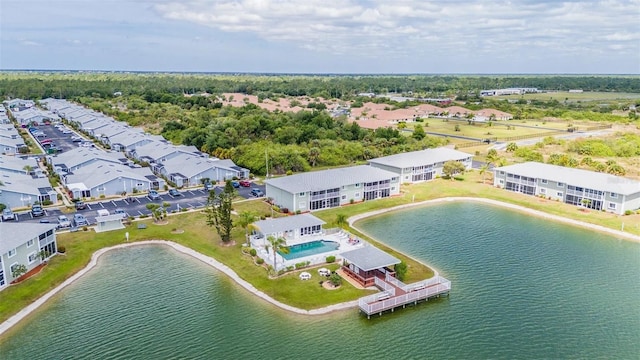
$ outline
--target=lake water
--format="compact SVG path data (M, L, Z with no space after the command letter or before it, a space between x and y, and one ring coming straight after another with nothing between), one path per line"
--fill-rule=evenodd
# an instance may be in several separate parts
M289 314L255 298L213 269L164 247L153 246L111 251L101 259L99 267L64 291L45 307L0 342L0 359L216 359L270 358L275 359L316 359L332 357L363 359L457 358L474 359L604 358L637 359L640 353L640 245L479 204L456 203L404 211L367 220L359 224L367 232L392 246L434 266L451 281L453 288L449 297L431 301L368 320L355 309L323 316L312 317Z

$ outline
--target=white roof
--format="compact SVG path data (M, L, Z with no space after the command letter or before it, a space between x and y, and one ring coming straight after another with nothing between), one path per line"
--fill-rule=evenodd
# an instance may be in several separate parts
M41 234L56 228L57 224L53 223L46 224L38 223L6 222L2 222L0 225L0 255L4 254L11 250L24 244L29 240L37 237Z
M298 174L272 179L265 181L266 184L282 189L291 193L295 193L330 189L348 185L385 180L398 176L397 174L367 165L339 168Z
M393 265L400 263L400 260L381 250L371 245L365 245L364 247L346 252L341 254L342 257L350 263L365 271L377 269Z
M325 224L324 221L310 214L303 214L299 215L291 216L262 220L258 221L253 224L262 234L271 234L299 229L301 228Z
M440 148L427 149L418 151L403 153L382 157L369 160L370 163L385 165L398 168L404 168L429 165L452 160L463 160L472 157L470 154L441 146Z
M632 179L591 171L536 162L527 162L518 164L495 168L494 171L503 171L513 174L532 178L543 179L560 182L579 187L617 193L622 195L626 195L640 193L640 182Z

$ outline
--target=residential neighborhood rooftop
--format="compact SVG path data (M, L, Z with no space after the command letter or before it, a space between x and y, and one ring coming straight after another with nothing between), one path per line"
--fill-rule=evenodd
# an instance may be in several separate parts
M394 257L372 245L367 245L361 248L342 253L341 256L347 261L355 265L363 271L369 271L394 265L400 263L400 260Z
M269 185L294 193L312 191L316 191L334 188L338 188L342 186L361 183L379 181L393 178L399 176L392 172L380 169L367 165L355 166L303 173L271 179L264 181Z
M533 178L544 179L561 182L580 187L592 189L612 192L624 195L636 193L640 192L640 182L632 179L613 175L580 169L535 162L528 162L518 164L495 168L494 171L503 171Z
M404 168L427 165L434 164L451 160L463 160L471 157L471 155L467 153L444 147L438 147L440 148L426 149L424 150L397 154L373 159L369 160L370 163L374 163L384 165L400 168Z
M253 225L260 230L263 234L269 234L289 231L311 226L324 225L324 221L310 214L303 214L299 215L256 221Z
M4 254L13 249L24 244L27 240L36 238L39 235L43 233L56 228L57 224L53 223L24 223L0 222L0 255Z

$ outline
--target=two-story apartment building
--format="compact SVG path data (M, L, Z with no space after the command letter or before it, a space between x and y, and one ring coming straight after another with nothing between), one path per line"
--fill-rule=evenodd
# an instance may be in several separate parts
M14 272L19 265L24 265L27 272L33 269L57 253L57 249L56 236L55 232L56 224L28 223L22 223L4 222L0 224L0 291L7 287L10 283L18 278Z
M640 182L622 177L580 169L559 166L535 162L528 162L507 166L494 168L494 186L529 195L541 196L574 205L597 210L603 210L623 215L627 210L635 210L640 208Z
M266 180L266 196L272 199L274 203L293 212L299 211L303 212L335 207L350 203L387 197L399 194L400 188L400 182L397 174L389 171L366 165L356 166L304 173Z
M442 171L444 164L448 161L458 161L463 163L468 170L472 165L472 157L470 154L444 147L439 148L429 149L392 155L369 160L369 164L374 167L393 172L399 176L402 183L414 183L431 180L442 175Z

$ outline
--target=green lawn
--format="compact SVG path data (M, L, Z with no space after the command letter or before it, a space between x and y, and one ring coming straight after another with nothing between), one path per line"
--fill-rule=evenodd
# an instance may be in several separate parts
M477 138L489 138L496 137L500 138L536 134L543 137L555 130L532 128L528 127L510 126L514 123L510 121L493 121L490 127L487 123L474 123L472 126L465 121L454 121L452 120L445 122L440 119L429 118L431 119L425 119L423 123L411 123L406 126L411 129L417 124L421 124L426 132L434 132L444 134ZM541 126L548 127L560 130L566 130L567 126L566 124L549 123ZM536 126L537 122L530 121L532 122L525 125ZM457 124L459 127L460 131L454 131Z
M519 99L532 100L542 100L546 101L548 100L569 101L596 101L600 100L602 101L615 100L640 99L640 93L606 92L593 92L571 93L567 91L563 91L561 92L554 92L530 94L510 96L495 96L490 99L504 99L515 100Z
M156 225L149 219L142 221L147 224L147 229L137 229L137 222L122 230L97 234L93 231L58 234L58 244L66 247L66 254L52 258L47 266L37 275L16 286L11 286L0 293L0 321L4 321L24 307L61 283L70 276L86 266L94 252L102 248L123 243L125 231L130 233L130 242L153 239L162 239L176 242L212 257L232 268L239 276L270 296L284 303L304 309L313 309L356 299L371 292L353 288L347 283L337 290L325 290L318 285L319 277L312 269L312 281L299 281L297 271L274 280L268 278L266 268L255 265L251 257L241 254L241 245L244 241L244 230L235 228L233 235L236 245L223 246L214 230L206 225L203 212L190 212L170 216L166 225ZM497 189L487 184L482 184L478 172L465 173L465 181L454 181L439 179L426 183L403 186L401 196L361 203L313 213L327 222L326 228L335 227L336 214L352 215L435 198L464 196L488 198L515 204L534 209L619 230L624 222L626 232L640 235L640 215L621 216L600 212L582 212L573 206ZM419 262L378 242L374 243L407 263L409 267L406 283L432 277L433 271ZM234 203L234 210L238 212L249 210L259 215L271 214L270 206L261 199ZM184 233L174 234L173 229L182 229ZM332 269L337 268L338 264L331 264ZM364 238L368 237L350 229Z

